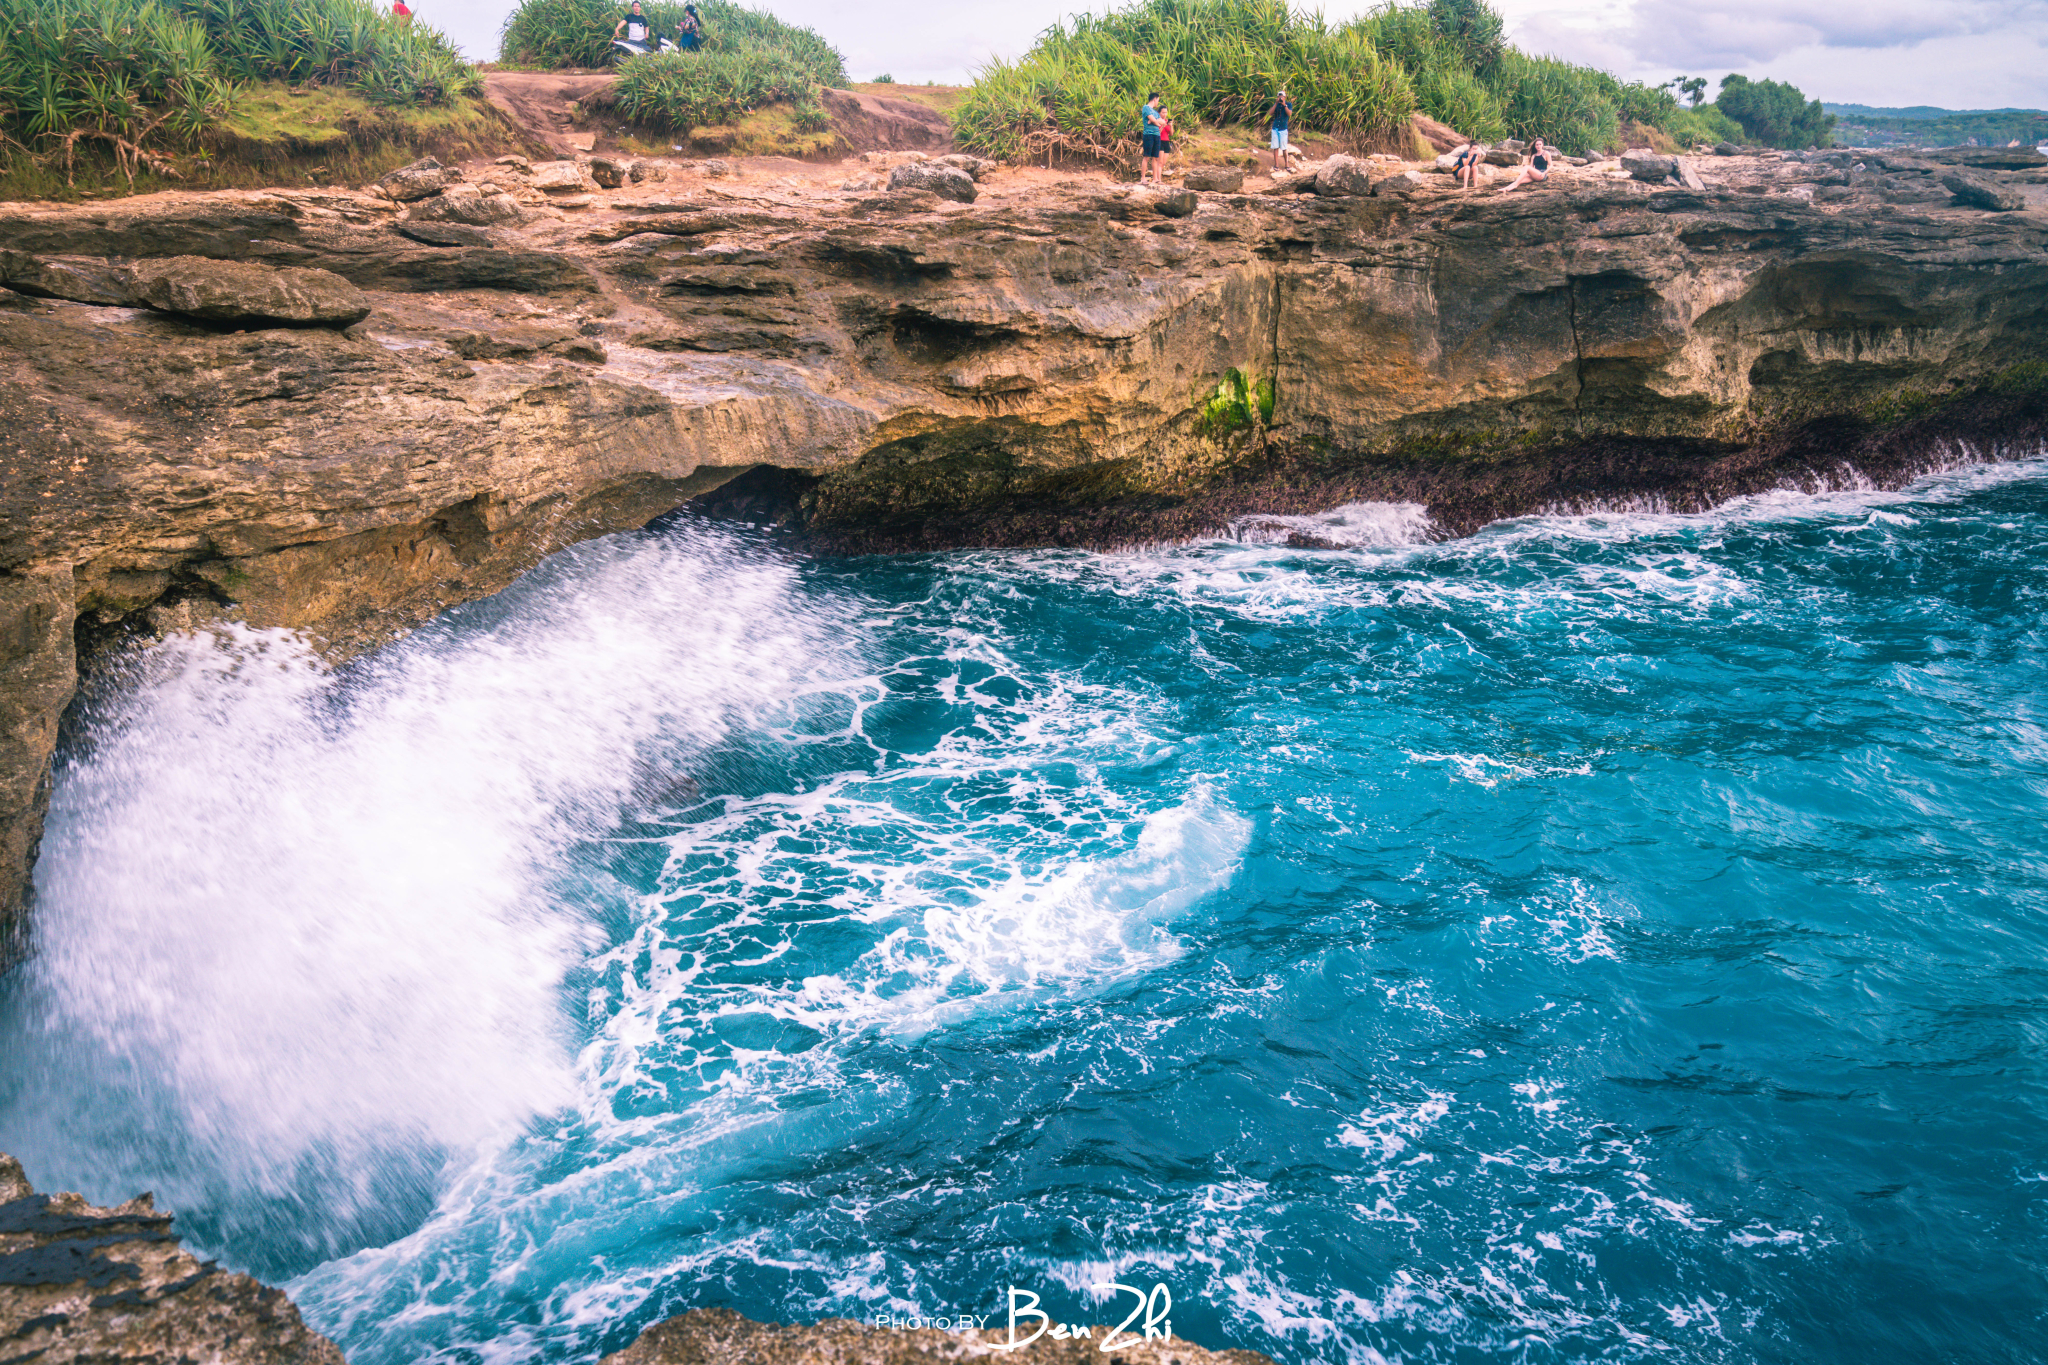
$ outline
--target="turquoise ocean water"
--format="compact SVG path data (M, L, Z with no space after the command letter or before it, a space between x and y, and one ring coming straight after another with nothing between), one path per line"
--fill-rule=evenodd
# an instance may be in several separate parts
M1309 521L1337 552L1235 540L1134 554L994 553L818 562L692 518L569 550L505 593L334 673L280 634L161 645L98 694L66 749L39 873L39 955L0 984L0 1138L39 1182L113 1200L150 1187L208 1251L282 1283L358 1365L591 1360L683 1307L722 1304L759 1318L993 1315L1016 1285L1059 1321L1117 1321L1135 1301L1098 1284L1167 1285L1175 1335L1299 1361L2013 1361L2037 1359L2048 1322L2048 462L1958 470L1899 493L1778 494L1687 517L1649 511L1521 520L1435 544L1418 509L1361 505Z

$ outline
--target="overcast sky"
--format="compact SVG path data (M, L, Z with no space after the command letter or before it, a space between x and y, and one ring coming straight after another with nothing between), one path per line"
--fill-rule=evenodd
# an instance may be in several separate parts
M1553 0L1495 0L1517 45L1657 84L1679 74L1708 76L1712 85L1729 72L1792 81L1812 98L1886 106L1925 104L1955 108L2042 107L2048 86L2048 0L1592 0L1568 6ZM864 81L887 71L901 81L963 82L992 56L1016 57L1028 48L1037 33L1062 15L1090 6L1061 0L1006 0L1002 3L934 3L930 0L772 0L764 6L786 20L815 28L845 54L850 77ZM513 0L408 0L423 19L447 30L474 59L495 57L498 31ZM1331 0L1324 11L1333 21L1363 11L1368 4Z

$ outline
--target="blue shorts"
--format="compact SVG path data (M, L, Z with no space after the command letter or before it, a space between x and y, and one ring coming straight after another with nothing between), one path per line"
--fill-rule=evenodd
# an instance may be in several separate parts
M1154 158L1162 156L1161 139L1156 132L1148 131L1143 135L1142 144L1142 155L1147 158Z
M1288 129L1284 127L1271 129L1271 146L1274 151L1281 151L1286 149L1288 145Z

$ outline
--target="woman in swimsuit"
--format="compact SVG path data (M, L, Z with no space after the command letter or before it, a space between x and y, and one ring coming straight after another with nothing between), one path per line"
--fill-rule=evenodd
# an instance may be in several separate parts
M1452 163L1455 180L1469 189L1476 189L1477 169L1484 162L1486 151L1485 144L1474 142L1461 149Z
M1545 181L1550 165L1550 155L1541 137L1532 140L1530 162L1523 167L1517 179L1500 192L1505 194L1524 184Z

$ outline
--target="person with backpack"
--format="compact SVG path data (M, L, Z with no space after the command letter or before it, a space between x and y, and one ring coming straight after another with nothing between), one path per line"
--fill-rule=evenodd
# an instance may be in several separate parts
M1289 146L1289 130L1294 107L1284 87L1278 91L1268 116L1274 173L1279 173L1285 161L1291 170L1293 154Z

